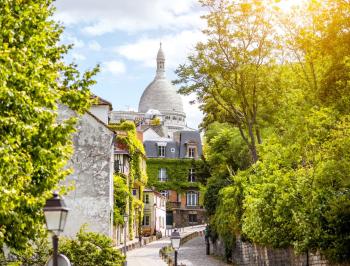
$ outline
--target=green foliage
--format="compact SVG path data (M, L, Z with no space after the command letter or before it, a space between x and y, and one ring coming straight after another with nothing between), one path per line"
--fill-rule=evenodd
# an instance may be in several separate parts
M180 93L187 94L196 93L201 105L200 107L205 116L202 126L206 128L211 123L216 121L228 123L238 128L241 136L250 152L251 158L255 163L258 159L257 146L262 140L261 131L264 126L264 122L272 117L279 98L279 93L275 85L279 77L276 67L275 60L272 55L277 46L275 33L274 22L269 12L273 12L272 1L224 1L220 0L212 1L204 1L199 1L211 11L204 17L207 23L207 28L202 32L208 37L206 42L198 43L194 52L188 57L189 65L180 65L176 72L179 78L174 82L182 84Z
M114 208L113 212L114 216L113 219L114 225L120 225L124 224L123 216L126 212L127 200L131 195L130 196L130 191L127 185L126 181L126 177L121 175L114 175Z
M27 248L23 250L10 249L9 259L5 259L3 254L0 255L0 265L17 266L40 266L45 265L49 258L52 253L52 249L49 243L47 234L43 234L37 238L27 246Z
M208 180L207 185L207 190L204 197L204 205L208 214L209 215L213 215L218 204L219 190L225 187L232 183L231 175L238 171L240 169L245 169L250 165L251 161L248 150L239 133L235 128L227 124L213 123L208 128L205 134L205 154L206 160L211 176Z
M0 222L0 246L5 245L16 248L24 248L29 241L38 237L44 223L42 209L47 198L51 196L51 190L56 189L59 181L63 179L71 171L63 169L72 152L71 136L74 131L75 117L58 123L58 104L64 104L80 114L84 113L90 106L90 93L89 88L94 82L92 78L98 68L85 73L81 76L74 64L66 65L62 59L70 47L59 44L62 27L53 20L52 16L54 11L51 0L34 0L22 1L2 0L0 4L0 106Z
M227 247L231 247L234 234L240 234L252 242L271 247L294 247L298 252L319 251L331 262L350 262L350 236L349 220L350 207L350 121L349 117L350 103L349 61L350 55L350 6L345 0L309 1L289 14L275 13L268 8L260 8L269 1L215 1L201 1L211 9L207 18L208 27L205 31L209 38L207 42L198 44L195 53L189 57L190 65L180 67L178 71L180 82L184 83L183 93L196 92L205 113L206 140L205 155L211 174L207 188L205 203L211 217L211 230L215 239L216 234L224 240ZM265 26L274 20L280 32L277 38L266 35L268 42L275 40L274 44L262 45L264 59L259 67L255 63L254 48L246 50L250 44L258 40ZM251 130L257 141L256 150L257 157L245 165L239 162L242 140L253 156ZM256 28L259 34L246 42L241 41L254 32L250 28L257 21L264 21ZM231 128L218 124L210 125L215 121L230 123ZM256 98L250 98L251 89L256 89ZM250 108L257 104L256 117ZM240 117L246 124L239 124ZM267 10L271 19L265 17ZM236 109L241 112L236 118ZM234 90L243 84L239 91Z
M123 224L122 216L125 212L125 205L128 197L129 202L128 207L128 214L134 214L136 207L140 209L141 215L136 215L129 215L129 235L130 239L133 239L133 229L134 219L137 219L136 223L141 227L143 205L144 206L142 201L135 198L132 194L132 190L135 186L140 188L140 198L143 199L143 187L147 184L148 180L145 161L146 159L143 144L138 138L136 128L134 122L126 121L119 124L110 124L109 127L117 133L117 142L125 146L129 153L130 157L130 166L128 180L129 178L129 184L127 196L123 199L118 199L115 197L125 196L125 184L123 185L120 180L117 180L123 188L121 189L117 188L118 195L114 195L117 202L115 204L115 224Z
M149 178L148 185L155 187L158 191L165 190L173 190L178 192L182 192L190 188L199 189L201 179L199 173L202 169L201 164L201 160L177 159L155 158L147 158L147 173ZM158 180L158 174L160 168L165 168L168 178L166 182L162 182ZM194 168L196 173L196 178L200 180L196 182L188 182L188 176L190 168Z
M86 228L82 227L74 239L64 238L61 239L59 249L61 253L66 255L73 265L80 266L93 266L97 265L106 266L118 266L122 265L125 260L124 256L114 247L111 239L106 236L102 234L98 234L93 232L86 232Z

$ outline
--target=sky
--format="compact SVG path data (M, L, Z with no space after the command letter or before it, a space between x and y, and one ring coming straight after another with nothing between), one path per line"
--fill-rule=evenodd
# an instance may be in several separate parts
M137 110L140 97L147 86L154 78L156 66L156 55L161 41L166 58L165 66L168 79L173 81L176 77L174 71L178 65L186 62L186 58L193 50L196 43L204 39L201 29L205 28L205 21L200 18L205 12L196 0L82 0L58 0L54 3L57 9L54 18L66 27L62 39L62 43L75 45L66 58L68 62L75 61L81 71L92 68L97 64L101 64L101 72L96 76L97 84L92 87L93 93L111 102L114 110ZM194 96L183 97L184 108L187 115L187 125L196 129L202 118L202 114L199 110L197 105L192 105L188 102L193 100Z
M66 27L62 39L62 43L75 45L66 58L67 62L73 61L78 64L80 70L92 69L96 64L101 64L101 72L96 76L97 84L92 87L93 93L111 102L114 110L137 110L140 97L147 86L154 78L156 66L156 55L161 41L166 58L165 64L168 80L176 79L174 71L179 65L185 63L187 57L193 50L196 43L206 40L201 30L207 25L201 16L208 12L202 8L197 0L56 0L55 5L57 9L54 18ZM203 116L197 105L188 103L196 98L192 96L182 97L189 127L197 128ZM285 11L293 5L303 0L276 0Z

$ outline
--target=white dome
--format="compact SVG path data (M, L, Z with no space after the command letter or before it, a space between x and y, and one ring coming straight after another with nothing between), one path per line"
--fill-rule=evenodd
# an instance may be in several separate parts
M165 58L161 45L157 55L157 69L155 78L147 87L143 93L140 99L138 111L144 113L151 109L155 109L159 111L163 114L167 114L171 113L184 115L183 105L181 97L177 92L176 88L172 85L170 81L166 79L165 74L165 70L164 66Z
M162 113L167 113L171 112L183 113L183 105L182 100L179 94L177 94L176 89L166 78L158 79L156 78L150 83L143 93L140 100L139 105L139 112L146 113L148 110L153 109L159 110Z

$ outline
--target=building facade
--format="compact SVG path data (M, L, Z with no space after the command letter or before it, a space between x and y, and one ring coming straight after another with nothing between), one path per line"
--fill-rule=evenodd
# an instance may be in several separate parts
M176 89L166 77L165 70L165 55L160 45L156 60L156 72L153 81L147 86L142 95L139 102L138 112L119 111L111 113L111 122L117 123L126 120L134 121L143 135L143 142L147 158L148 187L153 187L167 198L166 213L166 223L168 227L175 227L205 223L205 211L201 204L200 183L196 176L197 173L196 168L202 156L202 145L200 135L198 131L187 127L186 122L186 113L184 112L182 100Z
M142 227L142 232L144 236L156 234L156 232L160 232L163 237L165 235L166 223L166 197L154 190L147 188L144 191L143 199L144 205L144 211Z
M70 210L67 219L64 234L73 238L80 229L82 225L87 224L87 230L104 234L110 237L112 236L113 222L113 188L114 156L113 152L114 148L114 132L108 128L107 124L103 122L108 120L108 110L94 114L94 108L93 108L78 119L76 134L73 135L73 141L74 151L73 155L68 163L67 167L73 169L73 173L66 178L62 185L71 189L65 197L65 202ZM59 109L59 119L66 119L70 117L76 116L75 112L62 104Z

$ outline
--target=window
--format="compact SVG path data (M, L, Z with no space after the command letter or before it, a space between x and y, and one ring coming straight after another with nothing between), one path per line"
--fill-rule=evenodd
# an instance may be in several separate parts
M188 157L190 158L194 158L195 156L195 147L189 147L188 150Z
M173 153L175 153L175 148L171 148L170 151Z
M133 189L132 191L132 195L135 196L137 195L137 189Z
M165 146L158 146L158 157L165 157Z
M143 221L143 225L149 226L150 224L150 216L149 215L145 215Z
M194 168L190 168L189 170L188 177L188 182L195 182L195 170Z
M149 204L149 194L145 194L144 198L144 202L147 204Z
M189 214L189 223L197 223L197 214Z
M187 192L186 198L187 200L187 206L197 206L198 204L198 193L193 191L189 191L191 192Z
M162 195L168 199L169 199L169 192L170 191L164 190L160 192L161 194Z
M124 173L124 159L122 154L116 154L115 157L114 169L116 173Z
M158 179L160 182L164 182L167 181L167 177L166 168L160 168L158 172Z

